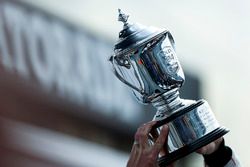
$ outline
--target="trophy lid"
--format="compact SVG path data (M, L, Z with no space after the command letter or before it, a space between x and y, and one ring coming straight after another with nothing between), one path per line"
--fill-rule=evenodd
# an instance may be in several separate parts
M118 21L122 21L124 24L123 28L119 33L119 39L117 43L115 44L114 49L115 53L118 55L124 54L132 50L134 50L146 43L150 41L156 37L160 36L166 33L167 31L166 29L162 29L154 27L147 27L143 25L137 23L133 24L128 23L127 21L129 16L125 14L119 9L118 10L119 14L118 19Z

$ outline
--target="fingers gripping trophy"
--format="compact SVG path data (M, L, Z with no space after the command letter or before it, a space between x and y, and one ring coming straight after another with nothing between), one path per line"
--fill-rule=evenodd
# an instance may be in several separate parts
M169 133L168 142L165 147L169 152L167 155L159 156L158 161L159 166L163 167L178 159L183 157L192 152L206 145L227 133L229 131L225 128L220 126L213 114L208 103L204 100L198 100L198 101L183 99L179 98L179 90L183 84L185 79L183 71L176 55L174 38L168 30L152 27L147 27L137 23L133 24L128 23L128 16L119 9L118 8L119 14L118 20L124 23L123 28L119 34L119 39L114 48L114 53L109 59L112 65L113 71L117 78L131 88L136 98L141 102L145 104L152 104L157 110L153 120L157 121L154 127L158 132L164 124L168 124L169 128ZM154 144L152 140L148 143Z

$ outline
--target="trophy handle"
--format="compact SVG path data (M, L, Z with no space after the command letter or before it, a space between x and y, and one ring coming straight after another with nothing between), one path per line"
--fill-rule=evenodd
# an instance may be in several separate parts
M127 85L141 94L144 94L144 92L142 88L139 88L135 86L131 83L124 79L122 76L118 71L119 71L114 63L114 56L112 56L109 58L109 62L110 61L112 65L112 69L117 78L122 82Z

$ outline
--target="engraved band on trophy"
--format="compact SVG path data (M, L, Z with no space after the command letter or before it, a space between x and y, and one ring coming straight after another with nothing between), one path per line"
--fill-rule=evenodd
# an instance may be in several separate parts
M224 135L229 131L224 127L220 126L213 114L208 103L204 100L198 100L198 101L183 99L179 98L179 90L183 84L185 79L183 71L176 55L174 40L169 30L152 27L147 27L137 23L133 24L127 23L128 15L125 14L118 8L119 14L118 20L123 22L123 28L119 34L119 39L114 48L114 53L110 58L114 73L120 81L131 87L134 94L140 102L147 104L152 104L157 110L153 120L158 121L154 127L158 132L162 125L167 123L170 129L169 133L168 142L165 147L170 153L158 158L158 163L160 167L166 166L176 160L179 159Z

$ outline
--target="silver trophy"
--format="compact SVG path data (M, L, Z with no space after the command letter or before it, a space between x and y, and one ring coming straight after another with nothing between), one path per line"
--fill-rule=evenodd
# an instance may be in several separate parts
M198 100L198 101L183 99L179 98L179 89L183 84L185 79L183 71L176 55L174 39L169 31L165 29L161 29L153 27L148 27L138 24L132 24L128 23L128 15L124 14L119 8L119 16L118 20L124 23L123 29L119 32L119 39L114 48L114 53L110 58L114 73L120 81L131 87L134 94L140 102L147 104L151 103L157 110L153 120L156 120L157 122L154 128L158 132L163 124L168 124L170 129L168 141L165 147L170 152L166 156L164 155L158 158L159 166L163 167L178 159L183 157L192 152L206 145L227 133L229 131L225 128L220 126L210 108L208 103L204 100ZM149 142L153 145L153 140Z

